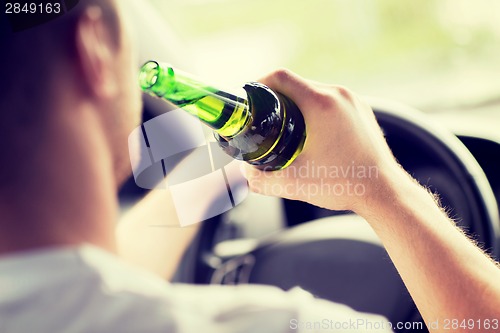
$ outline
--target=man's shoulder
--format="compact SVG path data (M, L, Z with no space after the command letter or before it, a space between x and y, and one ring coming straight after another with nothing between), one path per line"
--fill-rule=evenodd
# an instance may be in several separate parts
M89 276L94 278L94 281L100 284L103 292L107 295L112 295L116 293L125 293L134 294L138 296L153 297L165 297L169 288L169 284L158 276L125 261L115 255L94 247L81 247L77 253L77 256L80 262L81 269L88 272Z
M5 332L122 332L221 332L274 332L289 331L294 323L311 322L317 323L325 318L344 321L351 318L371 318L366 315L357 313L347 307L316 299L309 293L299 290L285 293L277 288L261 286L209 286L173 285L150 273L123 261L114 255L93 247L87 247L4 260L0 260L0 291L10 286L10 291L0 296L0 331ZM296 332L304 331L301 326L297 326Z
M61 332L65 331L86 332L162 332L172 324L171 319L168 293L169 285L159 277L128 264L112 254L91 246L83 246L76 248L54 249L16 255L0 260L0 289L7 291L0 298L0 320L2 332Z

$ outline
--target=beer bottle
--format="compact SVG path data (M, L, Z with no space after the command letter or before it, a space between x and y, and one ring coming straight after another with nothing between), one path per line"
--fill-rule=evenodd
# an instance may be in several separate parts
M232 157L249 163L260 169L269 171L283 169L292 163L302 150L306 136L304 119L298 107L288 98L257 82L248 82L237 92L225 90L220 90L166 64L154 61L150 61L142 66L139 77L140 85L143 91L163 99L181 108L199 119L214 130L216 139L224 151Z

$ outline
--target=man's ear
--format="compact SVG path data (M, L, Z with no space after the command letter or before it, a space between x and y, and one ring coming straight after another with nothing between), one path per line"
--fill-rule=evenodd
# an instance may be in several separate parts
M114 56L116 51L111 38L111 33L104 20L102 12L100 8L96 6L89 6L79 18L76 27L76 49L79 62L83 77L91 93L100 98L110 98L115 96L118 91L118 87L114 73L114 69L113 65L115 62Z

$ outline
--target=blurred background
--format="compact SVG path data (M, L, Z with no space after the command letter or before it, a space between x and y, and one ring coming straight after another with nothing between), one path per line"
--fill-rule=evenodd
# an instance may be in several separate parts
M155 59L168 62L179 68L205 78L207 82L235 86L254 80L277 68L286 67L309 79L347 86L358 93L405 104L426 112L418 118L430 126L429 130L450 133L438 125L446 127L464 143L463 152L471 152L487 176L498 202L500 202L500 57L500 1L492 0L244 0L129 0L135 5L134 16L138 19L141 60ZM191 249L186 258L199 258L206 248L224 260L246 253L258 240L283 231L290 226L343 212L332 212L296 202L250 194L244 202L220 217L220 222L204 223L200 245L196 250ZM457 188L457 180L450 178L450 168L440 164L430 150L429 142L403 130L386 126L385 131L398 160L425 185L434 186L441 194L445 206L451 207L456 216L474 216L466 211L475 201L463 197L465 192ZM179 281L207 282L215 266L197 260L197 268L190 270L190 260L184 260L178 275ZM145 98L146 110L153 115L162 113L164 106L156 100ZM497 225L495 199L487 185L483 189L492 207L492 225ZM355 288L345 288L343 283L338 283L348 296L356 297ZM408 110L396 104L387 108L404 114ZM316 252L304 258L305 262L316 262ZM481 222L480 218L470 224L473 231ZM328 251L344 255L350 250ZM465 155L464 161L473 161L472 155ZM332 283L329 279L326 289L331 290ZM339 269L334 263L324 266ZM288 280L288 275L277 282ZM388 302L377 302L377 307Z
M168 22L179 43L174 47L182 49L185 69L207 77L212 77L233 85L255 79L278 67L287 67L306 77L320 81L345 85L360 93L401 101L427 112L473 110L489 113L500 105L500 0L426 0L412 1L390 0L170 0L150 0L155 10Z

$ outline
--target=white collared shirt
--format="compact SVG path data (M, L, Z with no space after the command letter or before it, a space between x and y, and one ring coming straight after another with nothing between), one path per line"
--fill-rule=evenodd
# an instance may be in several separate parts
M0 258L0 333L84 333L218 333L345 332L392 332L383 317L355 312L346 306L316 299L300 289L284 292L277 288L264 286L246 285L232 287L224 286L204 286L169 284L160 278L125 263L113 255L93 246L83 246L75 248L55 248L15 254Z

